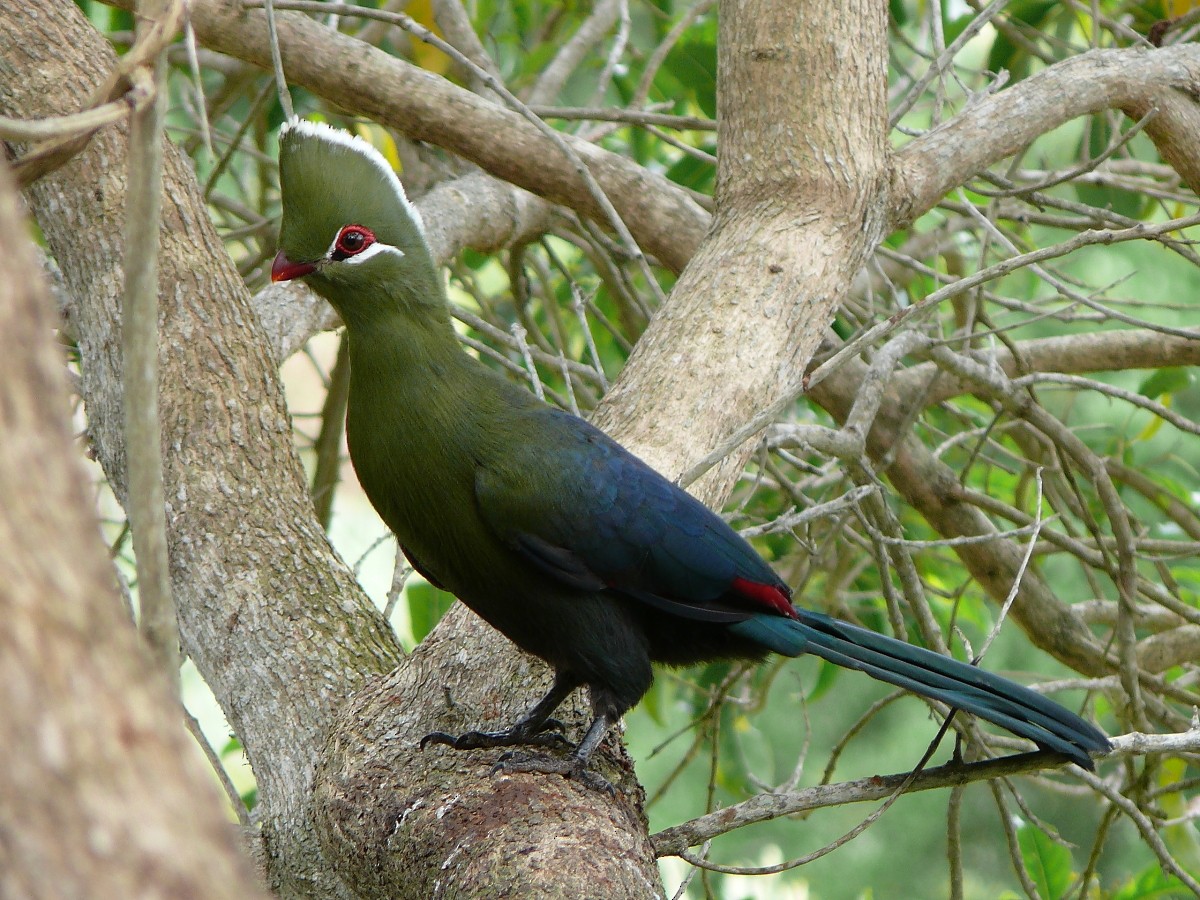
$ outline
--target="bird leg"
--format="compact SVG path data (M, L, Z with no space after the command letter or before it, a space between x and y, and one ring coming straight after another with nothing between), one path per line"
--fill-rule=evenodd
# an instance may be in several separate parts
M526 714L507 730L490 732L480 731L470 731L457 736L442 732L433 732L426 735L420 741L421 750L431 744L444 744L460 750L520 745L530 745L546 747L571 748L575 746L559 731L564 727L558 720L550 718L551 714L580 682L574 676L557 671L554 682L547 692Z
M588 768L589 760L604 738L614 719L608 712L596 716L572 754L566 758L511 751L502 755L491 772L557 774L580 782L594 789L615 795L615 789L608 781Z

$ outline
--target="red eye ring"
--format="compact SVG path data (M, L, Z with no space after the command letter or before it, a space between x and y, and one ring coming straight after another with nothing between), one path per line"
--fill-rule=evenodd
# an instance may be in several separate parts
M347 225L340 230L335 240L331 258L335 261L342 261L359 254L375 243L376 239L374 234L370 229L360 225Z

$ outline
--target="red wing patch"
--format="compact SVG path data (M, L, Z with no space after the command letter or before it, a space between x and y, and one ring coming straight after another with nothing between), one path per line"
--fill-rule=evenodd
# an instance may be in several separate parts
M733 591L761 606L765 607L778 614L794 619L799 618L786 592L782 589L776 586L754 582L744 578L735 577L731 585Z

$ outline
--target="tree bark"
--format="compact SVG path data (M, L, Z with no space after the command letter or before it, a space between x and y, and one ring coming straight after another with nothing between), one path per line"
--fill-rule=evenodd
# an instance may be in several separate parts
M189 165L168 144L160 248L160 395L171 569L183 645L214 692L255 767L271 885L285 895L346 897L345 887L322 859L311 825L312 778L331 720L369 674L389 671L401 656L393 634L331 548L314 515L272 356L249 303L246 288L213 228ZM120 295L126 140L123 129L109 129L97 135L82 154L29 189L29 201L75 302L69 312L71 330L78 336L90 442L119 498L125 490L120 379ZM42 3L36 16L22 0L0 0L0 106L6 114L30 117L73 111L117 61L107 44L70 0Z
M53 343L53 305L30 248L9 170L0 162L0 258L5 259L6 277L0 280L0 440L0 621L0 706L4 711L0 748L0 896L25 898L106 897L179 898L248 898L266 896L239 851L220 796L197 751L182 728L163 673L155 669L123 609L101 541L90 492L70 434L64 359Z

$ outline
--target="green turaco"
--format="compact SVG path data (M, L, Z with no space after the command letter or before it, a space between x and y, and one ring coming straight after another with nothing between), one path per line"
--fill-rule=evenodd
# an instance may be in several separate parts
M552 772L603 785L587 763L611 725L641 698L651 684L654 662L676 667L716 659L760 659L772 652L793 656L808 653L984 718L1086 768L1110 743L1093 725L1029 689L968 664L794 605L789 586L720 518L586 421L549 406L462 350L452 327L442 277L429 252L420 216L382 155L360 138L322 124L291 120L280 132L280 163L283 215L273 281L303 278L334 306L346 325L351 371L347 428L351 459L363 488L418 573L453 594L524 650L545 660L556 673L552 688L520 720L505 730L429 735L423 740L467 748L539 744L544 751L501 757L507 770ZM569 744L551 715L569 691L586 685L595 719L577 744Z

